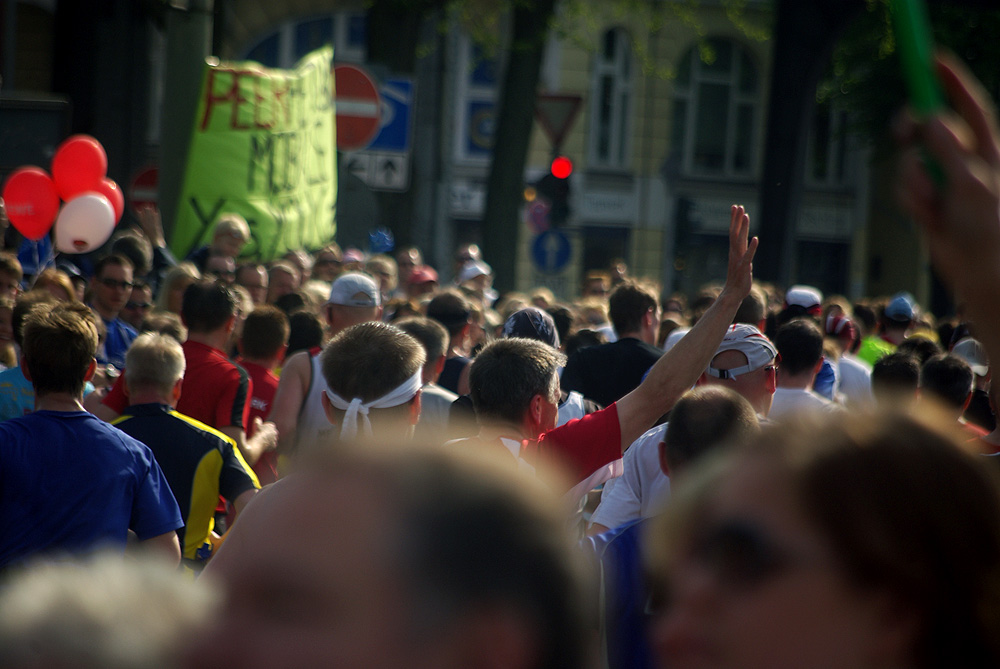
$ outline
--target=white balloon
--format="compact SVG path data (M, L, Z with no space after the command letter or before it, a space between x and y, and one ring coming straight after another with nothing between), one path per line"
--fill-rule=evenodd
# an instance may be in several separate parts
M101 246L110 237L115 225L114 209L108 198L101 194L93 192L88 192L73 198L64 205L59 213L54 226L54 239L56 248L63 253L76 254L89 252Z

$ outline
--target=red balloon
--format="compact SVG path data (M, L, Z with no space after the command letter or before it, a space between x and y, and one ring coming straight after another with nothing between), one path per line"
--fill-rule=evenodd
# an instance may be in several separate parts
M51 227L59 207L59 199L55 183L44 170L37 167L30 166L18 168L8 178L2 191L8 218L17 230L30 240L38 240L45 236Z
M52 172L60 196L67 201L86 191L96 191L107 170L107 156L101 144L93 137L86 135L76 135L66 139L58 148L52 160Z
M116 225L121 219L124 211L125 203L124 196L122 190L116 182L109 178L104 178L93 191L103 195L109 200L114 210L114 218Z

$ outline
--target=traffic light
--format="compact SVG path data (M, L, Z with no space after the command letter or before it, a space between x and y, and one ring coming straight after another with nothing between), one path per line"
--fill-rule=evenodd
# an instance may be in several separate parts
M535 185L536 192L550 203L549 221L553 227L558 227L564 224L568 218L570 213L569 201L570 189L570 179L573 169L573 162L565 156L557 156L551 162L549 172L542 177Z

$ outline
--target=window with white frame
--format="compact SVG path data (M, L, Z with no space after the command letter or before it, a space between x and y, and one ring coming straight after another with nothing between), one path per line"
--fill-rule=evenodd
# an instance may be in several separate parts
M305 55L327 44L333 44L335 62L360 63L365 60L367 52L366 19L364 12L337 12L288 21L281 24L272 32L262 37L247 49L245 57L269 67L290 68Z
M627 169L629 162L632 97L633 92L632 75L633 65L630 39L627 31L622 28L614 28L604 32L600 52L596 54L593 60L590 108L589 163L591 167L614 169Z
M757 69L751 57L739 44L723 39L713 38L706 41L709 58L703 59L699 46L692 47L681 59L675 79L671 146L680 154L683 173L691 175L720 176L753 176L756 170L760 97L760 83Z

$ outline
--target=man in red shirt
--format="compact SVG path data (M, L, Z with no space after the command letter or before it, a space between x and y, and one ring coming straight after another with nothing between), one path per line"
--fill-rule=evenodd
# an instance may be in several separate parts
M188 337L183 346L186 362L186 371L182 387L183 392L176 408L179 412L202 422L222 432L234 440L248 463L253 466L264 452L275 449L278 432L272 422L263 422L259 417L250 423L252 384L247 371L227 359L224 352L235 324L237 311L237 295L226 285L209 281L192 283L184 292L181 319L188 330ZM122 383L117 383L104 399L97 415L107 421L117 418L129 404ZM247 438L248 428L252 428L253 438Z
M247 436L253 439L256 419L264 420L270 411L272 402L280 380L274 371L284 358L290 330L288 319L283 311L271 305L257 306L246 318L243 329L243 334L238 345L241 356L235 361L249 373L253 388L250 406L250 430ZM276 451L270 450L265 452L253 467L262 486L277 480L278 475Z
M732 206L729 233L730 247L726 284L717 299L689 333L655 363L639 386L605 409L557 427L559 392L558 366L565 358L548 346L534 340L513 338L497 340L487 345L471 365L470 379L471 395L481 429L476 441L497 445L509 451L522 468L558 469L568 476L566 498L576 502L592 488L621 473L621 453L651 426L696 382L714 356L752 282L751 263L757 247L756 237L748 243L749 219L742 206Z

